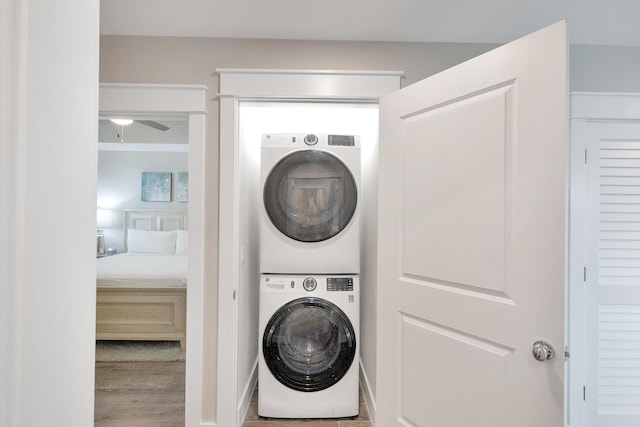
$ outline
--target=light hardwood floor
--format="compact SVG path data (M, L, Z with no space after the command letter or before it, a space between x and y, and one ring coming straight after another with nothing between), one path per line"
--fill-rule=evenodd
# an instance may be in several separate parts
M182 360L172 362L97 362L95 373L95 427L184 427L184 384L185 364ZM257 390L253 395L243 427L371 427L371 422L361 394L360 401L360 416L356 419L288 420L264 419L257 416Z
M94 427L143 427L147 426L170 427L184 427L185 362L96 362L95 379L95 404Z

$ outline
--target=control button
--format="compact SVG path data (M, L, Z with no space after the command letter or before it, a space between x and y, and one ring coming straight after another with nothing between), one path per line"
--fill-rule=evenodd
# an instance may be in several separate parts
M309 134L305 136L304 141L307 145L316 145L318 142L318 138L316 135L312 134Z
M306 291L310 292L315 290L317 286L317 283L315 279L311 277L307 278L303 281L303 287Z

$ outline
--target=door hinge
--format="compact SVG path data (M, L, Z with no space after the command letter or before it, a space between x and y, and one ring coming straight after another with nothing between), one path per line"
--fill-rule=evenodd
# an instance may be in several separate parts
M586 267L587 266L583 267L583 281L586 282L587 280L587 269Z
M586 401L586 386L583 386L583 401Z
M585 147L584 154L584 160L585 164L587 164L588 158L588 151Z

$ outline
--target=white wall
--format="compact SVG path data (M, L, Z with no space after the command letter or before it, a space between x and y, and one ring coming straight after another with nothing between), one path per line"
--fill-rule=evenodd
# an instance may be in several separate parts
M238 341L237 348L238 372L236 388L237 396L236 402L240 402L241 407L237 409L237 417L241 420L246 412L246 406L251 397L257 376L258 350L259 335L258 326L259 292L259 238L258 219L259 205L262 199L260 191L260 146L255 142L256 134L261 131L256 128L255 124L242 119L242 112L239 126L240 132L239 137L240 145L239 150L240 166L239 171L240 183L239 196L240 194L239 212L241 223L247 225L239 230L239 240L244 263L240 266L238 282Z
M186 172L188 168L188 153L160 152L99 151L98 158L97 205L101 207L113 210L113 227L104 229L106 247L116 247L120 251L124 251L124 209L187 210L188 203L176 201L176 190L175 181L178 172ZM141 202L141 172L173 172L173 193L171 202Z
M378 302L377 295L378 283L377 279L378 273L377 263L378 255L378 134L378 116L376 107L376 117L371 119L371 125L376 130L375 134L371 135L368 144L363 144L361 149L362 163L361 191L362 195L361 252L361 290L360 299L361 303L360 318L361 325L360 332L361 383L371 416L375 417L376 378L377 350L377 308Z
M1 148L0 259L0 311L2 317L0 333L0 425L9 427L30 426L86 427L93 424L95 325L95 205L97 149L93 142L97 137L99 6L98 0L70 0L54 2L46 0L0 0L0 99ZM66 242L66 250L55 250L61 240Z
M570 87L572 91L628 92L640 92L640 47L624 46L597 46L571 45L570 50Z

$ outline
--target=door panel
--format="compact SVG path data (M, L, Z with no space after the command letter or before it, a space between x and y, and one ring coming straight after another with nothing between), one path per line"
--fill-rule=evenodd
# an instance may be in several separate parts
M494 343L409 316L401 315L401 324L402 372L400 392L403 398L402 409L403 417L414 425L453 426L475 426L480 419L487 426L511 426L515 409L513 403L514 389L511 379L513 375L513 350ZM443 400L455 402L467 402L464 410L452 411L450 405L440 405ZM479 362L484 366L482 370L475 369ZM477 390L486 390L478 395ZM425 424L423 420L429 420L430 424ZM416 394L414 390L423 390ZM464 388L459 385L464 382Z
M504 264L505 250L505 208L507 196L505 161L511 148L511 134L507 132L512 105L512 85L488 91L406 118L403 123L407 133L404 174L403 219L405 226L403 232L404 273L445 280L460 285L469 286L488 291L505 292ZM424 182L433 183L425 187ZM488 142L479 145L480 140Z
M378 357L376 426L456 426L469 425L514 427L561 426L563 421L565 247L566 235L567 112L566 23L559 23L394 93L381 100L379 222ZM561 355L541 363L533 358L531 345L538 340L549 341Z

